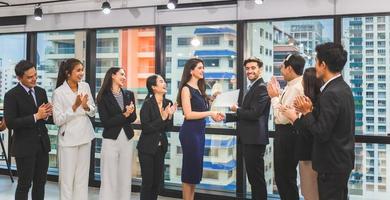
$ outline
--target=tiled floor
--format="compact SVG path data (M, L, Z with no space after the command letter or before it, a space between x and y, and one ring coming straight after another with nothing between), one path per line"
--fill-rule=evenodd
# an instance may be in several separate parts
M0 199L3 200L13 200L14 198L14 194L17 183L16 180L13 184L7 175L6 176L0 175ZM47 182L46 187L46 189L45 200L57 200L59 199L58 195L59 191L58 188L58 184L55 182ZM91 187L89 189L89 200L98 200L99 188L95 188ZM139 193L132 193L132 199L134 200L138 200L139 198ZM175 200L177 199L164 197L160 197L157 199L166 200Z

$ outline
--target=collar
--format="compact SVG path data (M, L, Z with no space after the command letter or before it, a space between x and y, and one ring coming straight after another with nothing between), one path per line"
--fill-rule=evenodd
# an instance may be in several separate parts
M329 83L335 79L341 76L341 74L339 74L333 77L324 84L320 89L321 93Z
M28 94L29 94L29 91L32 90L33 92L34 94L35 92L34 88L30 88L26 86L20 82L19 83Z
M299 76L294 79L287 82L287 85L290 86L297 84L302 82L302 76Z
M250 81L250 85L249 83L247 86L248 91L253 85L255 83L262 78L261 77L260 75L259 78L258 77L255 81L251 82L253 81Z

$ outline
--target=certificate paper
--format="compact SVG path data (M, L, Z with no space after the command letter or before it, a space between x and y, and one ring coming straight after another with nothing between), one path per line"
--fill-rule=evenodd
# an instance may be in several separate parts
M235 104L237 104L239 96L239 90L232 90L234 91L230 91L219 94L213 102L212 106L215 107L229 107Z

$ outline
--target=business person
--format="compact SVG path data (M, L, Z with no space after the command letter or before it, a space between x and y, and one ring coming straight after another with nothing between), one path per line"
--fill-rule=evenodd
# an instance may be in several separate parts
M263 63L260 59L252 57L254 58L245 59L244 64L246 75L249 81L247 88L246 94L241 93L239 99L239 104L230 106L233 113L226 113L226 122L237 122L237 127L238 141L243 145L243 155L250 186L251 184L252 199L257 200L262 200L267 199L267 193L266 184L264 176L264 155L266 146L269 142L268 135L268 121L270 109L270 99L268 95L266 86L261 76Z
M49 160L50 142L45 122L52 114L52 107L47 98L46 92L43 88L36 86L37 80L37 74L35 65L30 62L22 59L15 67L15 73L19 82L16 86L7 92L4 99L4 115L8 128L13 130L11 150L11 154L15 157L18 176L18 182L15 194L15 200L27 200L30 187L32 182L33 184L31 196L33 200L44 200L45 186Z
M352 92L350 88L341 75L341 73L347 60L347 53L341 44L330 43L326 43L316 46L316 74L318 78L322 79L325 84L321 88L319 97L313 111L313 104L309 97L304 96L298 97L294 105L297 110L302 113L302 117L293 116L290 120L300 129L305 129L312 134L314 139L312 159L313 169L318 172L318 187L320 200L328 200L332 199L343 200L348 200L348 180L351 172L354 166L354 137L355 121L354 102Z
M267 90L272 102L275 126L274 151L274 164L275 180L281 200L299 200L299 192L297 184L297 170L298 160L295 155L296 148L297 132L287 118L280 112L279 108L284 105L293 106L293 102L296 96L303 96L302 75L305 64L305 61L303 57L297 54L288 54L280 67L281 74L286 82L287 80L287 85L281 93L278 81L273 77L271 82L267 86Z
M299 127L294 127L298 130L298 135L296 139L295 154L296 159L299 160L300 183L302 194L305 200L318 200L319 198L318 191L317 172L313 170L312 166L312 162L313 136L306 129L300 130ZM324 82L316 77L316 69L312 67L308 68L304 71L302 83L304 90L304 95L310 98L311 102L316 105L320 89L323 83ZM284 105L279 109L283 115L289 119L293 116L300 114L290 105Z
M203 171L203 160L205 140L205 129L206 121L204 119L211 116L215 121L219 121L223 120L223 114L209 110L209 105L208 98L205 92L206 90L204 75L205 66L202 60L195 58L191 58L185 64L179 88L177 100L178 106L183 109L185 119L180 129L179 136L183 154L182 165L182 171L181 176L183 191L183 200L194 200L195 186L200 183Z
M141 169L142 183L140 197L141 200L157 200L159 190L163 184L164 172L164 161L168 146L168 141L166 133L168 131L173 127L173 115L177 107L170 100L165 98L165 95L167 91L164 79L159 75L154 74L148 77L146 81L146 85L148 93L142 106L140 113L142 131L137 145L138 153Z
M99 115L104 128L103 133L101 156L101 186L99 200L110 200L114 199L119 200L127 200L131 199L131 178L133 147L133 140L134 132L131 123L136 120L136 109L134 104L135 100L133 92L121 88L124 87L126 78L124 70L117 67L111 67L106 73L100 90L97 97L97 100Z
M90 162L91 142L94 138L94 129L89 118L95 116L95 104L88 83L82 82L84 74L84 67L80 60L72 58L62 62L59 69L56 87L53 94L53 119L55 124L59 126L58 137L58 150L60 197L61 200L83 200L88 199L88 186Z

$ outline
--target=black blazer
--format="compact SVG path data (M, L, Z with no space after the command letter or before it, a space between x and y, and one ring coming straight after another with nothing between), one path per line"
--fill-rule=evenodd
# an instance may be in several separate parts
M314 137L312 159L313 165L313 169L321 173L348 173L354 168L354 140L355 122L354 99L350 88L341 76L329 82L320 95L313 112L302 117L294 122L294 126L300 129L307 129Z
M167 152L168 144L166 133L168 131L173 127L173 118L169 120L162 120L160 112L158 106L157 102L154 96L150 98L145 100L144 104L143 104L140 112L141 124L142 131L138 142L137 147L138 151L142 153L153 154L157 152L158 148L158 144L160 141L162 146L164 154ZM170 102L172 106L171 100L165 99L163 101L163 107L165 108Z
M33 115L37 112L39 106L44 103L48 103L48 99L45 90L37 86L34 89L38 107L36 106L33 99L20 84L19 84L7 92L4 99L4 114L7 125L7 127L13 130L11 149L12 156L19 157L31 156L36 154L41 144L46 152L49 152L51 148L47 129L45 125L45 120L38 120L36 123Z
M268 127L268 123L270 107L270 99L267 91L266 86L262 78L255 82L247 93L243 98L244 99L242 103L239 103L239 108L236 113L226 113L226 122L237 121L237 133L240 140L244 144L260 144L265 145L269 143ZM239 99L242 99L242 92Z
M123 128L126 135L129 140L134 136L134 131L132 127L131 123L135 121L137 117L135 106L134 108L134 112L126 118L123 114L126 109L121 109L117 101L111 91L110 91L103 94L101 99L98 103L98 108L99 116L104 128L103 133L103 138L116 140L122 128ZM124 106L128 105L132 102L136 104L133 92L121 89L123 97Z

